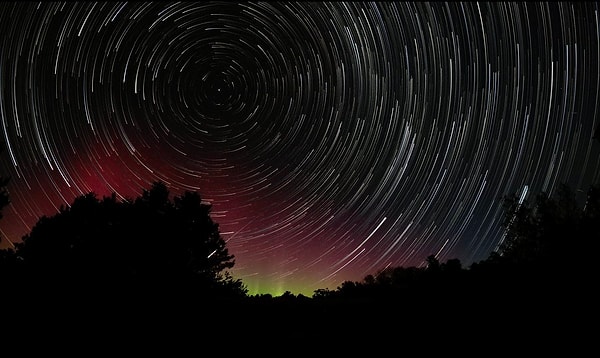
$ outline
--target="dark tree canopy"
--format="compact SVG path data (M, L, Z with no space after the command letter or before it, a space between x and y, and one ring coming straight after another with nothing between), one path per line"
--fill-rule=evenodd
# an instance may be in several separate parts
M561 185L557 191L555 197L549 197L546 193L542 193L537 196L533 205L526 201L520 203L515 196L504 198L506 237L496 260L521 267L534 268L544 270L562 270L566 268L580 270L595 261L590 257L585 256L595 252L600 238L600 222L599 217L600 195L598 186L591 186L587 193L586 199L583 205L578 205L575 194L567 185Z
M62 207L59 213L51 217L42 217L17 246L16 253L23 263L30 278L75 287L85 286L104 287L147 287L191 290L205 294L246 295L246 290L240 280L233 280L227 269L234 267L234 256L229 254L217 224L210 217L210 205L205 204L196 192L187 192L170 200L169 191L163 183L158 182L136 199L118 201L114 195L100 199L93 192L76 198L69 207Z
M477 299L503 304L518 297L533 302L537 299L547 299L547 295L570 294L574 297L588 289L595 276L595 256L600 238L600 189L596 184L590 187L584 200L576 200L576 193L566 185L561 185L553 198L545 193L538 194L533 204L520 200L516 195L504 197L505 239L499 250L491 253L488 258L464 268L459 259L449 259L442 264L435 255L427 256L424 267L387 267L376 274L366 276L362 282L345 281L335 290L321 289L314 292L313 299L387 299L392 298L406 302L434 302L438 299L468 302Z

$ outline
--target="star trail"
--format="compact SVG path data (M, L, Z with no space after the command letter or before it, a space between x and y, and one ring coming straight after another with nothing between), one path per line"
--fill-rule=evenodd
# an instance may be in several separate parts
M597 2L447 2L145 2L5 2L0 4L0 115L3 150L0 154L0 174L9 177L10 204L0 222L3 248L20 241L42 215L52 215L77 196L90 192L132 199L155 181L164 181L174 195L192 189L213 206L212 215L237 262L231 273L246 284L250 294L293 292L310 296L318 288L336 289L345 280L357 281L388 266L420 266L431 253L441 261L457 257L465 266L488 257L503 240L501 197L513 194L530 199L542 191L552 193L560 183L568 183L583 195L590 183L598 181L600 172L600 143L592 138L600 123L600 16Z

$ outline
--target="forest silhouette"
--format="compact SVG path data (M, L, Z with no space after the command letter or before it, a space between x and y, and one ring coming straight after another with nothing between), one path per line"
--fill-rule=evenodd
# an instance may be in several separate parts
M64 319L68 311L74 316L101 319L127 317L138 327L146 321L151 310L153 319L210 315L217 317L211 325L224 329L243 322L259 322L286 329L274 329L270 332L281 337L292 332L312 332L314 338L329 334L333 329L365 338L370 334L380 337L395 331L373 331L381 322L396 321L417 331L439 323L466 322L475 327L502 322L525 334L532 328L555 327L557 318L562 324L579 324L588 317L588 308L595 305L595 257L600 236L600 187L591 185L582 206L578 204L575 193L566 185L561 185L554 198L540 193L533 203L511 196L503 198L506 237L499 250L491 253L488 258L465 267L458 258L441 262L433 255L427 257L424 267L389 267L367 276L362 281L346 281L334 290L318 289L311 298L286 292L278 298L268 294L250 295L242 281L233 277L229 271L236 263L210 214L211 207L196 193L188 191L172 198L164 182L156 182L135 199L117 200L116 195L100 198L93 193L80 196L53 216L43 216L14 248L0 250L0 273L3 299L10 296L12 304L25 305L27 310L41 315L50 314L56 319ZM9 205L8 178L1 178L0 209Z

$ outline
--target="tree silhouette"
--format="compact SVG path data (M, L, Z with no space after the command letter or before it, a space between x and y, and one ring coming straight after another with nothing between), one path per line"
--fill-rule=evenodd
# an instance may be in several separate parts
M118 201L115 194L100 200L93 192L76 198L70 206L61 208L58 214L51 217L43 216L17 246L16 254L26 266L28 278L38 284L42 282L66 288L141 289L158 289L180 290L205 296L245 296L246 289L240 280L234 280L227 270L235 265L234 256L229 254L224 240L220 235L218 226L210 217L210 205L204 204L197 193L187 192L170 200L168 190L164 183L155 182L149 190L144 190L139 198Z
M8 247L4 249L0 249L0 280L2 280L4 284L11 285L19 279L18 272L17 273L20 264L15 252L13 244L9 241L11 247ZM10 200L8 188L8 184L10 180L10 177L2 176L0 178L0 219L3 219L3 209L10 204ZM0 241L5 240L0 234ZM0 147L0 151L4 150Z
M597 186L591 186L588 191L586 200L583 206L578 205L574 193L568 186L563 184L558 189L555 197L551 198L545 193L540 193L532 206L526 201L519 203L515 196L505 198L505 219L506 237L500 251L500 257L495 257L496 261L529 269L542 270L558 270L562 271L581 268L588 260L582 258L586 253L595 252L600 235L600 222L598 218L600 203L600 197Z

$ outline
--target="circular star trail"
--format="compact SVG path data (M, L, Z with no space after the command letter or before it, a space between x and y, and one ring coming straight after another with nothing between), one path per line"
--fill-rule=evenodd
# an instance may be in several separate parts
M357 281L388 266L419 266L432 253L441 261L457 257L465 266L486 258L502 241L502 196L516 194L524 199L566 183L583 192L599 177L599 143L592 138L598 121L600 19L597 3L477 3L335 2L331 3L283 2L157 2L139 3L97 2L13 3L0 4L0 117L4 149L0 155L2 174L12 177L9 186L12 203L0 223L4 247L20 240L41 215L51 215L83 193L133 198L155 181L164 181L174 195L192 189L213 205L212 215L237 262L231 273L246 284L250 293L311 293L318 288L336 289L345 280Z

